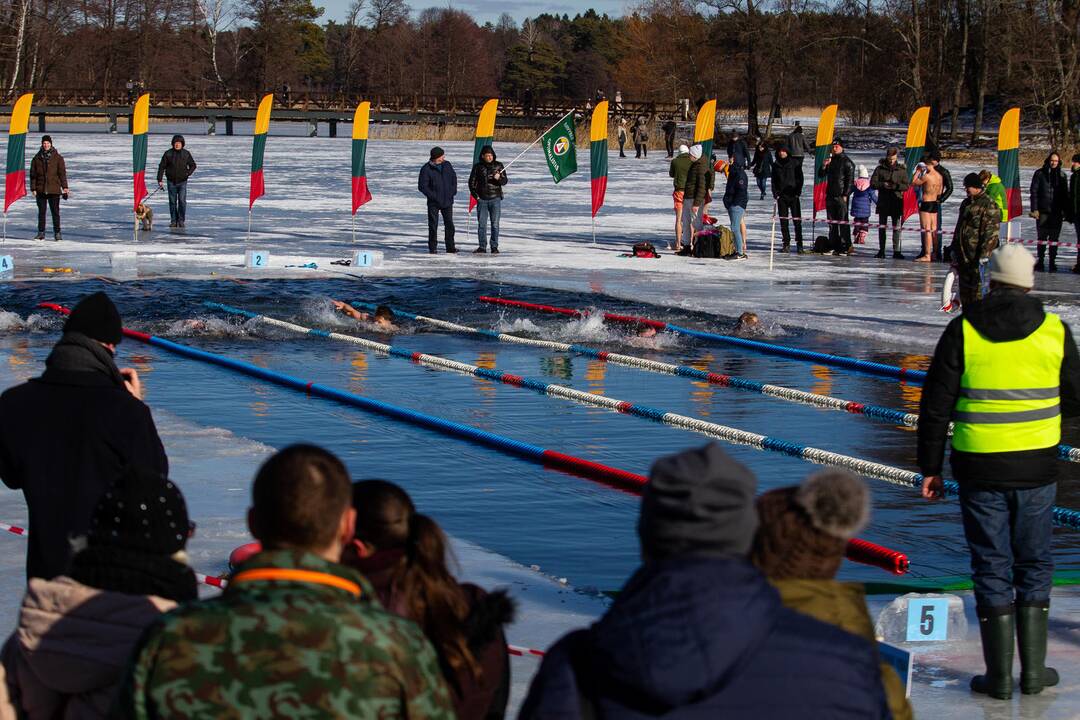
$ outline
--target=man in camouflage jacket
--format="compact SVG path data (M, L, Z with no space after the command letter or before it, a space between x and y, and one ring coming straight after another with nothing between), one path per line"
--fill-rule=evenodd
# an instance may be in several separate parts
M997 205L983 189L981 178L975 172L965 176L964 183L967 197L961 205L951 247L951 252L959 282L959 297L962 307L982 299L983 293L980 271L981 264L988 259L999 243L1001 214Z
M328 523L336 528L335 542L351 537L356 512L349 506L350 486L343 467L332 455L312 446L291 446L269 460L258 473L250 522L253 532L268 549L238 567L222 596L182 607L164 617L147 631L119 695L115 716L130 718L319 718L454 719L453 705L434 650L417 625L383 610L368 582L360 574L326 558L324 553L302 548L284 549L280 530L261 532L262 528L297 528L305 518L343 517L341 522ZM290 521L288 504L306 505L306 497L284 486L293 475L298 462L316 466L316 494L328 475L341 476L332 506L344 500L343 510L314 502ZM282 498L269 512L260 501L260 480L275 473L264 495Z

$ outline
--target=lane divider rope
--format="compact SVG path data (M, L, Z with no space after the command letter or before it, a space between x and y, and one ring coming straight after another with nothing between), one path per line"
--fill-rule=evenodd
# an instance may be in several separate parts
M315 383L306 383L302 380L248 363L194 348L144 333L124 328L123 335L187 357L223 367L286 387L339 402L478 443L509 454L636 492L649 481L645 476L508 438L470 426L360 396ZM879 562L870 563L895 573L895 551L886 551L893 554L878 558ZM71 312L67 308L53 303L42 303L38 306L67 315ZM858 557L873 559L873 553L867 553L865 549ZM903 571L907 570L906 557Z
M607 321L619 323L646 326L708 341L735 346L765 354L779 356L857 371L876 376L897 379L919 385L925 380L926 372L921 370L899 367L876 362L769 343L732 336L705 332L647 318L609 313L605 312L602 317ZM565 308L491 296L479 296L481 302L552 314L559 314L577 318L589 317L589 311Z

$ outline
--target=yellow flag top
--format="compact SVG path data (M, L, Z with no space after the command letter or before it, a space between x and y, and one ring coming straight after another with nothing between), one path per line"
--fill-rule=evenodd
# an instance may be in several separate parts
M135 104L132 131L136 135L148 133L148 121L150 93L145 93L139 97Z
M268 133L269 127L271 110L273 101L273 94L266 94L260 102L257 113L254 134L264 134Z
M598 103L594 109L591 120L590 133L590 141L593 142L608 140L608 116L609 104L606 100Z
M1019 145L1020 108L1012 108L1003 115L999 128L998 145L998 151L1013 150L1018 149Z
M367 140L369 129L370 101L364 101L359 103L355 111L354 115L352 131L352 139L357 140Z
M495 124L499 102L499 99L495 98L486 101L481 111L478 121L475 138L491 138L494 134Z
M33 93L28 93L19 97L14 106L10 120L10 134L14 135L27 133L30 112L33 99Z
M815 145L818 147L831 145L834 137L834 131L838 105L834 104L825 108L822 113L818 125Z
M713 139L715 131L715 124L716 100L712 99L704 103L698 111L695 125L694 140L695 143L702 143Z
M909 148L921 148L925 146L931 107L925 106L917 109L913 114L910 120L907 133L905 146Z

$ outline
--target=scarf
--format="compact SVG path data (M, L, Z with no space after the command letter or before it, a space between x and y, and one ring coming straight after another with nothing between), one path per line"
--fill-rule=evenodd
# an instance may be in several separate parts
M167 556L150 554L126 548L98 546L89 546L74 556L69 577L85 585L103 590L141 596L153 595L181 603L195 600L198 596L196 576L191 568Z
M46 360L46 368L53 370L72 372L87 372L100 373L111 379L116 386L124 387L124 383L110 351L100 343L79 332L65 332Z

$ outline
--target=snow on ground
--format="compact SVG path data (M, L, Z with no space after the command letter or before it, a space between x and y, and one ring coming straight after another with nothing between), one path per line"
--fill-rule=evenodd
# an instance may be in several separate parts
M589 216L588 154L579 150L579 173L554 186L538 151L529 153L509 168L499 256L474 256L475 224L465 214L471 142L443 143L459 177L457 214L459 255L427 255L424 200L416 191L416 175L433 142L371 142L366 158L373 201L359 209L354 245L349 214L349 128L341 126L339 139L296 137L297 127L276 127L265 152L267 195L255 204L250 244L246 242L250 137L200 137L201 126L154 126L150 149L150 172L174 129L184 129L199 168L190 183L187 232L170 232L164 192L153 197L157 230L132 244L130 138L52 128L50 134L67 160L72 196L63 206L64 242L34 242L33 202L21 201L9 212L5 253L15 257L17 280L62 280L73 275L46 272L44 268L73 268L79 275L132 276L109 267L109 253L138 249L138 274L198 278L260 276L341 276L349 284L373 275L466 277L597 293L728 316L754 309L768 322L862 338L875 348L930 351L948 318L937 310L943 267L874 258L876 233L854 258L778 255L771 270L768 254L772 204L752 197L749 212L749 261L692 260L666 254L656 261L621 257L635 241L648 240L662 250L672 234L671 187L662 153L640 160L611 156L607 202L597 218L595 244ZM1060 718L1077 716L1077 592L1056 589L1052 655L1064 671L1065 685L1035 698L1017 698L1010 704L970 698L966 678L980 665L976 625L969 616L969 637L926 651L918 662L913 700L919 716L969 718L975 706L988 718ZM603 603L475 546L457 542L464 576L485 585L511 585L522 604L521 618L511 632L511 642L539 648L603 612ZM242 508L253 468L269 448L246 446L247 440L159 417L169 451L187 459L174 466L184 486L210 475L236 508ZM1076 252L1067 248L1059 264L1065 273L1039 276L1037 293L1069 322L1080 322L1076 278L1068 273ZM205 539L195 538L194 562L219 563L232 545L245 541L214 532L212 520ZM364 270L330 265L330 260L348 258L354 249L384 251L383 266ZM944 228L953 228L965 173L979 168L946 161L958 190L945 209ZM6 553L0 571L10 589L19 586L22 550ZM258 271L242 269L244 248L269 250L270 268ZM536 661L515 659L515 704L529 681ZM5 522L26 521L14 493L0 494ZM872 170L880 149L856 150L852 158ZM1031 240L1035 223L1026 218L1015 223L1014 233ZM505 163L524 147L497 142L496 149ZM903 245L910 258L917 252L918 233L908 232ZM807 160L804 213L809 216L810 164ZM5 603L0 622L10 628L14 608ZM22 321L0 311L0 326ZM316 261L317 271L286 267ZM1024 168L1021 181L1026 189L1033 168ZM1073 228L1066 227L1062 240L1075 241ZM711 213L727 219L718 200ZM232 452L240 455L233 463L220 460ZM35 147L40 137L32 133L27 147Z

